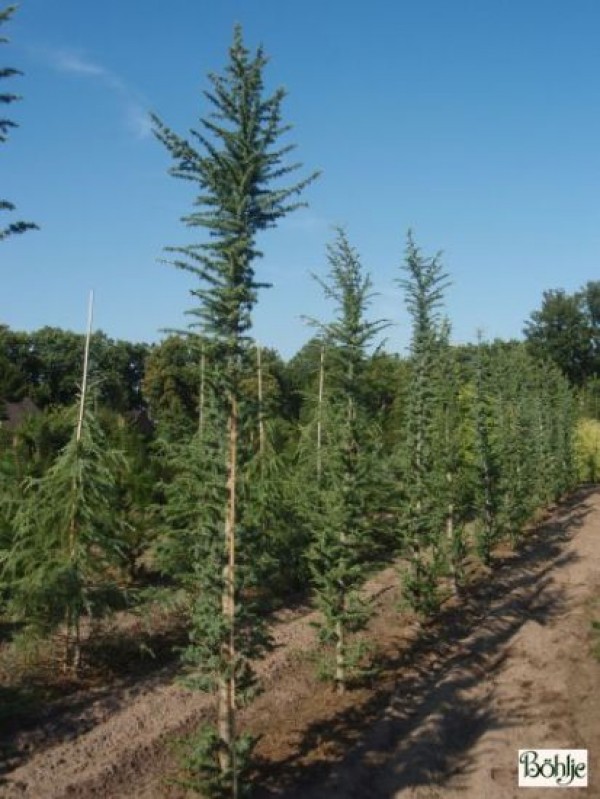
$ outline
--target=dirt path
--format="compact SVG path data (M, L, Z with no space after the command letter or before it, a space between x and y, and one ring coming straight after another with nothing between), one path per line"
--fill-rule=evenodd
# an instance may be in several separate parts
M588 748L592 778L586 796L600 798L600 665L590 655L589 635L590 601L600 596L600 493L583 493L572 503L561 508L518 555L505 558L492 582L485 578L459 607L449 607L435 623L423 628L396 612L394 570L384 572L368 587L379 605L370 633L377 642L377 671L372 680L341 698L313 678L314 667L308 656L314 637L309 613L279 619L275 632L279 647L260 668L269 689L242 715L243 726L262 736L258 749L258 799L277 796L289 799L368 799L372 797L419 799L462 796L469 799L534 798L547 792L516 788L516 753L518 748ZM164 781L164 771L173 771L175 760L166 740L190 729L209 713L207 699L172 684L172 673L167 670L141 686L83 702L71 711L70 726L57 737L51 722L18 741L19 754L0 791L6 799L110 798L177 799L187 794Z
M494 586L490 586L486 609L477 601L475 623L465 625L472 629L462 636L453 628L453 641L432 643L440 658L422 660L409 679L400 674L393 695L368 729L364 738L331 770L326 781L284 794L289 799L393 797L397 799L437 799L443 797L470 799L535 799L548 796L548 789L517 789L517 750L521 748L588 748L591 778L588 789L572 789L589 797L600 797L600 666L590 654L590 617L593 604L600 618L600 496L597 492L560 511L524 553L501 571Z

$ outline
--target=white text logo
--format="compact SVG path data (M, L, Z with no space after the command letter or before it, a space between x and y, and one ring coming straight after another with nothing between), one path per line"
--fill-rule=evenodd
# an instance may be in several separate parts
M588 750L575 750L561 749L557 750L537 749L519 750L518 765L518 787L586 787L588 783Z

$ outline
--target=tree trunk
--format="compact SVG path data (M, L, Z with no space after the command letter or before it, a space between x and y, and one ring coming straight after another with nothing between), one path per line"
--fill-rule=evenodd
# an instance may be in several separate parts
M322 345L320 355L319 385L318 394L317 428L317 480L320 481L322 469L322 456L321 452L322 448L322 410L324 386L324 356L325 352L324 345Z
M218 705L218 733L220 741L219 756L219 763L222 772L232 772L232 793L233 799L237 798L237 780L235 756L235 709L236 703L235 666L235 575L236 553L235 549L236 515L237 454L238 450L238 407L237 398L232 395L230 399L228 477L228 495L225 532L225 542L227 557L227 563L224 569L224 582L222 598L222 610L229 627L228 641L223 643L224 672L219 676Z
M345 642L345 631L342 621L338 620L335 627L336 635L336 656L335 679L337 693L341 694L345 693L346 681Z
M265 431L263 413L263 394L262 367L261 348L257 341L257 372L258 394L258 415L259 437L259 452L262 457L264 455L265 445Z
M205 369L206 365L205 360L205 348L203 342L201 349L200 376L199 399L199 404L198 431L200 440L202 440L204 427L205 394Z
M446 529L446 533L449 556L449 564L451 588L454 596L458 596L457 569L457 564L456 562L457 554L455 550L454 533L454 505L451 500L447 506ZM446 476L449 486L452 482L452 473L448 472Z

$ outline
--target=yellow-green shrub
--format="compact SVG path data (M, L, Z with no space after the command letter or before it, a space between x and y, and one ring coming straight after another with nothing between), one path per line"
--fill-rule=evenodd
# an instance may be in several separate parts
M600 479L600 421L593 419L583 419L578 422L576 437L576 456L579 481L586 482L598 482Z

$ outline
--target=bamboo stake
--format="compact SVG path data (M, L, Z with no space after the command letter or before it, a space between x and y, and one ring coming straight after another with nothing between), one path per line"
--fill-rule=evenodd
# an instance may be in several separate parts
M91 290L89 295L88 314L88 321L85 346L84 355L84 360L82 384L80 406L76 438L78 444L81 438L87 387L90 343L93 318L93 290Z
M65 670L71 669L75 675L78 671L81 659L80 628L79 613L68 608L66 622L65 661ZM89 355L93 317L93 291L90 291L88 307L88 319L84 355L84 359L79 413L76 431L76 443L80 444L84 417L89 365ZM75 521L75 507L73 504L73 514L71 518L69 533L69 553L71 562L76 562L76 553L77 533ZM75 503L76 481L74 476L73 485L73 503Z

